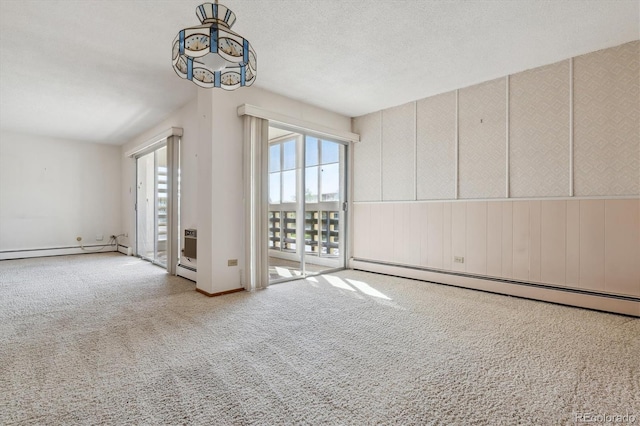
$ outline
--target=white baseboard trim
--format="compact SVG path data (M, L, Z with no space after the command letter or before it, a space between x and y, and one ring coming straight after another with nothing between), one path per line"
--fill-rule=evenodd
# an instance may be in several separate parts
M364 271L397 276L472 289L542 301L571 306L640 317L640 303L639 298L581 292L577 289L561 288L554 288L537 285L533 283L518 282L477 276L461 275L453 273L439 272L416 267L386 264L382 262L350 259L350 268Z
M42 257L83 254L98 253L116 252L116 245L92 245L90 246L84 246L89 250L84 250L79 247L64 247L40 249L31 249L7 251L0 252L0 260L7 260Z
M180 276L194 282L194 283L197 282L197 271L191 268L187 268L181 265L178 265L176 269L176 275Z

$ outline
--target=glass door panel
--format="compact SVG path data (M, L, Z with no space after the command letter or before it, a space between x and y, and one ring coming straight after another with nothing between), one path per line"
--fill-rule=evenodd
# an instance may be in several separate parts
M166 146L137 158L136 222L136 252L138 256L166 267L167 255L166 247L167 237L167 155Z
M289 132L275 137L270 137L268 168L269 172L268 183L269 205L268 217L269 277L271 283L300 277L304 275L302 254L299 248L301 244L301 229L302 223L298 218L302 217L302 205L299 201L300 186L302 181L301 170L301 154L300 145L301 135Z
M269 264L270 282L276 282L345 267L344 230L345 215L342 209L345 198L345 168L346 148L344 144L270 127L268 171L268 192L269 196L268 229Z
M311 164L307 164L305 170L306 179L305 216L305 269L308 274L319 273L327 270L345 267L343 243L344 215L342 208L344 200L344 188L345 170L344 166L345 148L343 144L306 135L305 142L305 158L316 160Z
M167 232L168 228L167 217L167 198L168 194L167 175L167 149L166 146L155 151L155 157L156 165L155 170L156 192L155 229L155 256L154 260L162 266L166 266L167 260Z
M155 204L154 157L155 153L153 152L137 158L137 187L136 220L136 252L138 256L149 260L153 260L155 256L154 243L154 228Z

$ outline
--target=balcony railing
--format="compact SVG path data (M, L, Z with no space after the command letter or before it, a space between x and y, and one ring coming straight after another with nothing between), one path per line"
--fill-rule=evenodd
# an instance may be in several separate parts
M340 211L329 211L315 210L305 212L304 227L304 247L305 253L322 257L339 257L340 227ZM295 211L271 210L269 214L269 249L287 252L297 252L297 220Z

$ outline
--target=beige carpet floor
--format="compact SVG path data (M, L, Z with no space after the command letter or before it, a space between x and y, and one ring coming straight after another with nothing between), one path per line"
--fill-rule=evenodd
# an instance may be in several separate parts
M554 305L416 281L352 271L275 285L263 291L208 298L194 291L194 283L166 275L162 269L130 257L109 253L0 262L0 425L137 424L258 425L296 424L397 425L451 424L574 424L575 412L608 415L631 413L640 418L640 319Z

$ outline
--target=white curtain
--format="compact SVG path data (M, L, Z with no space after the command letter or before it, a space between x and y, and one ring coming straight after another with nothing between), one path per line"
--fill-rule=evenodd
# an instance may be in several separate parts
M268 120L246 115L244 115L244 190L245 212L245 252L246 272L243 285L248 292L268 287L269 282L268 263L268 191L266 173L268 165Z
M167 138L167 171L168 169L167 180L167 270L169 274L176 275L177 265L180 259L179 254L179 239L180 241L178 222L179 210L178 193L180 161L180 136L171 136Z

